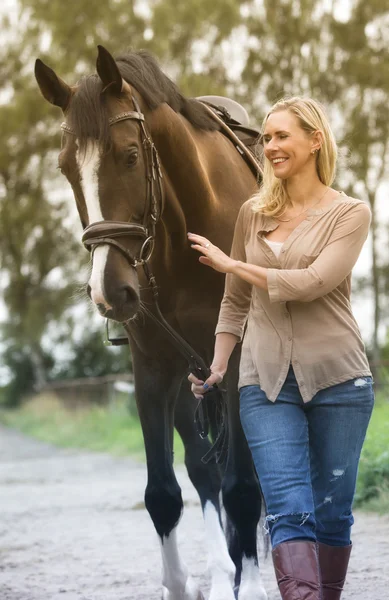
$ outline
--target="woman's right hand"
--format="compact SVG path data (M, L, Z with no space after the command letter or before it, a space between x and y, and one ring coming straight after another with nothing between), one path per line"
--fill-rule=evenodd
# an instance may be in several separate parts
M211 389L213 385L218 385L223 379L224 373L225 375L225 370L219 369L215 367L211 366L211 374L205 382L199 379L192 373L189 374L188 379L191 383L191 390L197 400L202 400L205 393L206 393Z

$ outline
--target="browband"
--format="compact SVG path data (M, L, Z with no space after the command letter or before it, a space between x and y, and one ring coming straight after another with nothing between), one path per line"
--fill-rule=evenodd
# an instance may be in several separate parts
M144 121L144 115L137 111L128 111L126 112L120 113L117 115L108 119L109 125L112 125L118 122L129 119L134 119L140 121ZM61 125L61 129L67 133L74 134L74 132L64 121Z

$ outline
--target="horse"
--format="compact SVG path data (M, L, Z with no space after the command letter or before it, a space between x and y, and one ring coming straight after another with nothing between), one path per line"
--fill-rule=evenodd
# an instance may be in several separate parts
M204 600L203 594L180 555L176 534L183 508L181 491L173 469L173 432L175 427L183 440L187 472L199 495L204 517L211 586L209 600L263 600L267 598L258 566L257 529L261 514L261 493L239 419L239 397L237 387L240 347L233 352L225 379L228 422L228 453L222 469L214 462L206 464L202 459L211 447L208 436L199 436L195 424L196 401L189 388L187 363L164 329L151 318L156 296L165 323L182 337L209 365L213 355L214 331L224 287L224 276L201 265L187 241L187 231L201 233L226 252L230 250L235 222L240 208L257 187L257 178L205 106L196 99L183 96L173 81L164 74L155 58L145 51L129 52L115 58L99 45L95 72L70 86L38 58L35 65L35 76L43 97L50 103L62 109L65 119L58 165L72 187L84 234L84 243L92 252L92 271L86 290L102 316L122 323L128 338L132 357L137 407L144 438L148 477L145 492L145 504L157 532L162 554L162 600Z

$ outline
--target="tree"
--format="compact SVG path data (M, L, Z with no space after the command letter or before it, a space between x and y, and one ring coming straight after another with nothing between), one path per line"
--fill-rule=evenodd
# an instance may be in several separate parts
M148 49L156 55L164 69L187 95L229 94L241 101L259 122L273 101L285 94L310 94L326 103L344 154L348 146L352 147L347 166L339 180L340 188L369 201L373 211L372 258L373 264L371 286L375 297L374 358L379 356L379 325L385 317L381 295L389 288L387 258L378 258L376 247L381 225L377 211L377 193L387 174L388 120L386 113L389 98L388 39L388 0L352 0L348 16L340 14L340 4L314 0L283 0L279 2L251 0L188 0L178 3L174 0L103 0L97 4L82 0L77 3L64 3L59 0L20 0L20 25L13 39L8 36L0 55L0 96L9 100L0 105L0 126L4 140L0 150L0 231L1 269L8 288L4 292L10 317L2 333L10 347L22 350L26 345L34 358L35 381L47 378L42 340L50 324L63 320L80 268L87 258L69 230L69 216L73 203L66 203L55 168L55 155L60 144L58 110L42 101L33 76L33 60L39 56L71 84L81 76L94 71L97 44L106 45L115 55L130 47ZM10 31L10 23L4 18L3 32ZM49 191L54 188L60 190L55 199Z
M378 241L383 229L383 224L378 206L378 195L388 176L389 122L387 111L389 100L389 55L387 43L389 28L389 2L373 1L368 3L358 0L353 5L350 19L347 24L337 23L333 29L335 44L343 50L339 68L345 73L345 83L342 102L342 110L345 117L345 129L344 138L353 150L349 159L349 167L352 174L348 183L348 188L351 194L362 196L369 201L372 211L372 256L371 284L374 298L374 325L371 354L373 362L379 362L381 342L379 336L385 315L382 309L382 303L388 283L386 279L389 264L387 256L378 249Z

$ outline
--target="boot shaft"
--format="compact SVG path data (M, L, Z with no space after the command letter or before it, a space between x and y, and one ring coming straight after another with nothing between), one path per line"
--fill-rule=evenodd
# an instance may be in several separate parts
M277 545L272 551L272 555L277 581L281 594L282 600L322 600L319 564L317 544L314 542L302 540L296 541L288 541Z
M318 552L322 583L323 596L323 600L340 600L344 585L350 557L352 546L340 547L330 546L322 543L318 543Z

